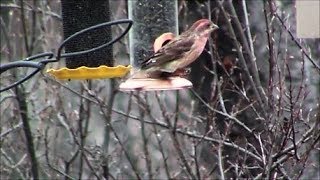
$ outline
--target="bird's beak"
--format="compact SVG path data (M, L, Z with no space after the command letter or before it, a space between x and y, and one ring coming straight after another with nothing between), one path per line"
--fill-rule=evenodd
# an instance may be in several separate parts
M219 29L219 27L217 25L213 24L211 25L211 29L216 30L214 29Z

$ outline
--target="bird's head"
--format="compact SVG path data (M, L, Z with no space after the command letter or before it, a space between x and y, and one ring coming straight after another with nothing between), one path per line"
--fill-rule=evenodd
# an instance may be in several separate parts
M207 19L203 19L196 21L190 28L190 30L198 34L199 35L204 35L208 36L211 32L219 28L217 25L216 25L211 21Z

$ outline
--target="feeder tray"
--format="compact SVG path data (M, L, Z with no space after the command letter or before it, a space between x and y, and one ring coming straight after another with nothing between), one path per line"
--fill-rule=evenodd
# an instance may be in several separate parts
M192 87L192 83L188 80L184 78L178 77L171 77L167 79L159 79L145 78L129 79L126 81L120 84L119 89L122 91L147 91L166 90L177 90L181 89L190 88Z
M86 79L94 79L113 78L122 77L126 75L130 70L132 66L127 66L119 65L115 67L110 67L103 65L102 65L98 67L90 67L82 66L78 68L74 69L64 68L66 67L57 70L53 69L48 69L47 72L56 78L61 80L66 79L79 79L77 80Z

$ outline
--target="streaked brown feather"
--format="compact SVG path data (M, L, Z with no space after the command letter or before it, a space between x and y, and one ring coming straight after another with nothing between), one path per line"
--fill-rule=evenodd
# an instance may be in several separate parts
M145 70L149 78L150 77L160 77L164 73L174 74L178 69L183 69L199 57L203 50L205 46L209 36L212 31L218 27L209 20L205 19L201 19L196 22L186 31L179 36L173 39L162 47L154 54L141 63L141 70Z
M165 63L181 58L185 55L185 53L190 51L191 48L194 43L194 38L180 38L178 39L176 38L164 46L157 52L147 59L141 63L141 67L142 69L146 69L155 66L159 66ZM180 37L183 36L182 34Z

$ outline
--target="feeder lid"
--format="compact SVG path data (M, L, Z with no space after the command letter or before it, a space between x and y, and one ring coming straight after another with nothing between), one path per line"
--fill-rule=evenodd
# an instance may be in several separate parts
M82 66L78 68L74 69L62 68L57 70L53 69L48 69L47 72L58 79L96 79L111 78L122 77L124 76L130 71L131 67L130 65L128 66L119 65L115 67L110 67L103 65L102 65L98 67L90 67Z
M184 78L178 77L171 77L167 79L157 79L147 78L139 79L141 78L133 79L129 79L125 82L121 83L119 89L122 91L138 91L136 90L143 91L147 91L166 90L176 90L180 89L191 88L192 87L192 83L188 80Z

